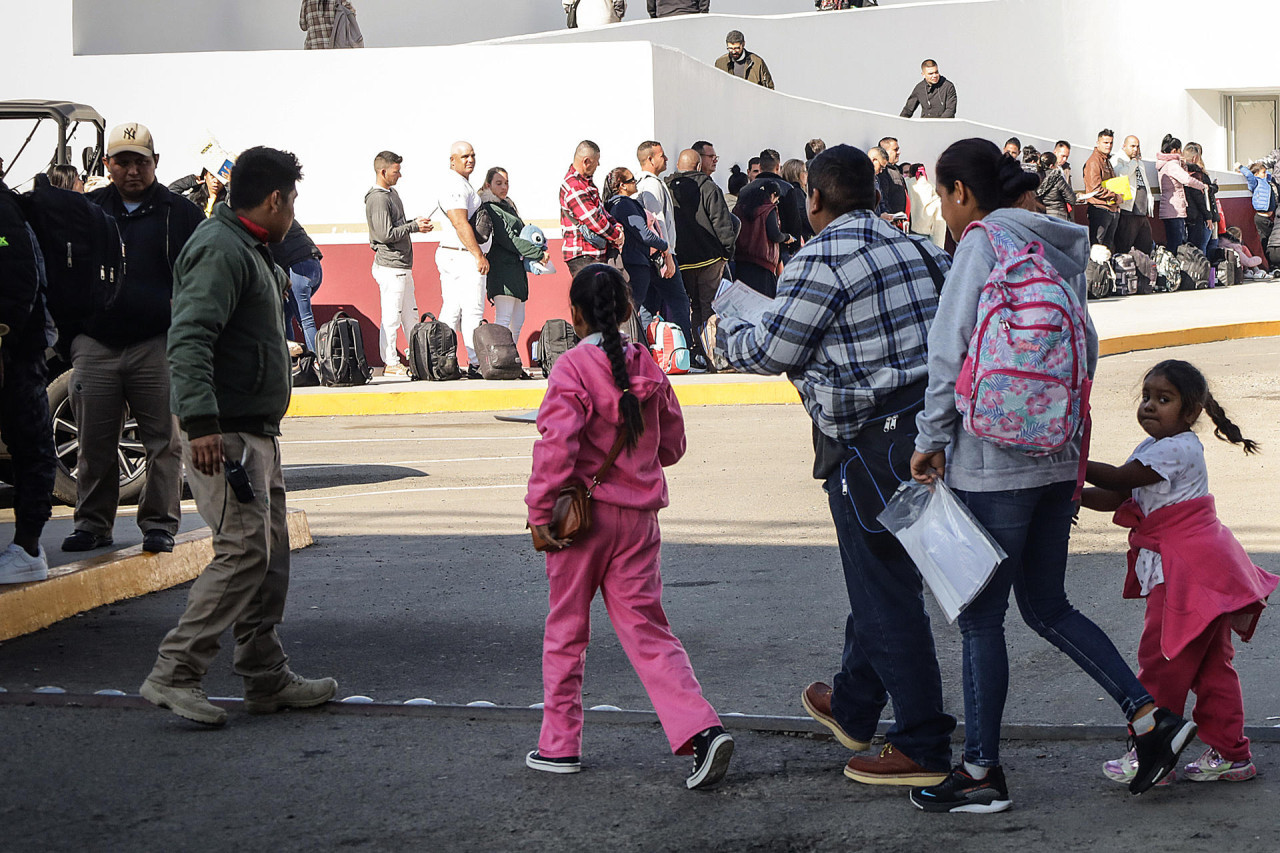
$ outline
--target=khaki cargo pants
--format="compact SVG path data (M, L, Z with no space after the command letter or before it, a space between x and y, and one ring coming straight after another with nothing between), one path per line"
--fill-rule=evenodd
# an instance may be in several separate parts
M276 628L282 618L288 587L290 563L285 494L278 439L246 433L223 433L224 457L242 461L255 491L254 501L242 504L227 484L224 471L210 477L194 469L188 435L181 433L182 456L199 513L213 532L214 558L190 588L187 606L177 626L163 640L150 679L161 684L186 687L199 685L218 652L221 635L231 626L235 638L234 671L245 679L245 698L261 698L275 693L287 683L290 674Z

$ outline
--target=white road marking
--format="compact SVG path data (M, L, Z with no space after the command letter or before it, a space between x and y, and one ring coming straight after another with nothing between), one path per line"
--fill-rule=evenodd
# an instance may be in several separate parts
M499 441L530 440L538 438L536 434L528 435L498 436L468 436L446 437L442 436L422 437L366 438L356 439L325 439L281 441L281 445L337 444L360 443L386 443L409 442L444 441Z
M504 489L525 489L527 484L506 484L500 485L442 487L425 487L363 492L325 495L314 495L306 497L289 497L289 503L294 504L302 502L309 502L368 497L395 494L431 492L462 491Z

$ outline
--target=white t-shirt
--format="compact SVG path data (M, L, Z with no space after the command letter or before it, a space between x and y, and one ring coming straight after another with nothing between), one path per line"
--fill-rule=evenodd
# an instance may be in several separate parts
M1189 430L1163 439L1147 438L1132 453L1128 461L1137 461L1149 467L1163 478L1155 484L1132 489L1132 497L1145 515L1163 507L1209 495L1208 476L1202 443L1194 432ZM1164 582L1161 557L1158 552L1140 548L1135 565L1135 573L1140 584L1142 595L1147 595L1155 586Z
M442 235L439 245L453 249L466 249L446 213L451 210L465 210L468 221L481 206L481 201L477 193L468 180L454 170L449 169L440 187L438 204L442 215ZM487 245L481 245L482 251L487 251Z
M641 171L637 189L637 200L641 203L645 210L653 215L661 227L661 235L668 244L670 253L676 254L675 212L674 201L667 186L661 178L645 171Z

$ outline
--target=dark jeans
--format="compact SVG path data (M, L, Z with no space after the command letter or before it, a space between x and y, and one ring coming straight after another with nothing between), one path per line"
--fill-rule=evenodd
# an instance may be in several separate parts
M1255 212L1254 219L1255 227L1258 233L1260 244L1265 255L1267 245L1275 222L1274 218Z
M1198 248L1204 254L1208 255L1208 247L1210 240L1210 228L1209 223L1202 221L1195 221L1187 220L1187 241Z
M776 297L777 283L777 275L772 271L749 261L738 261L736 268L737 279L753 289L772 299Z
M1119 221L1119 213L1096 205L1087 205L1087 218L1091 244L1103 245L1114 251L1116 233Z
M291 284L286 300L287 328L290 338L293 339L293 321L297 321L302 330L306 348L315 353L316 326L311 305L312 297L322 284L323 272L320 261L309 257L292 265L287 271Z
M1187 227L1185 218L1171 218L1162 220L1164 225L1166 237L1166 244L1169 250L1176 255L1179 246L1187 241Z
M50 413L48 405L46 360L43 348L26 346L11 339L0 351L3 362L3 380L0 384L0 436L12 457L11 466L14 490L15 541L39 537L51 514L51 498L54 485L56 464ZM16 340L21 332L12 335Z
M1118 253L1127 253L1135 248L1147 255L1151 255L1153 251L1153 242L1150 221L1146 215L1120 213L1116 230L1114 251Z
M1064 588L1075 483L1070 481L1034 488L992 492L955 492L1009 556L977 598L962 612L958 620L963 640L963 686L966 722L964 760L985 767L998 766L1001 722L1008 690L1009 670L1003 623L1011 588L1025 623L1066 654L1119 704L1127 719L1152 699L1106 634L1070 604Z
M646 329L657 314L680 328L686 339L686 345L693 351L698 351L699 345L693 334L690 323L690 301L679 270L669 279L663 279L650 264L638 265L627 264L626 268L631 280L632 293L639 319Z
M928 770L944 771L950 768L950 739L956 720L944 711L941 682L930 621L924 605L921 577L910 558L890 533L867 533L859 523L848 496L843 493L842 472L838 469L824 481L838 540L851 612L847 618L841 671L833 679L832 714L844 730L858 740L871 740L887 700L892 699L895 717L886 739L901 752Z

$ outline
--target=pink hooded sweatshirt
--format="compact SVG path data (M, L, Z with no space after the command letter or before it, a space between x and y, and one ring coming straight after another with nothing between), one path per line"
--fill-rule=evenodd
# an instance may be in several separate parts
M1134 568L1140 548L1160 553L1166 590L1160 651L1171 660L1222 615L1232 615L1232 628L1248 643L1269 595L1274 591L1280 579L1256 566L1233 535L1218 519L1212 495L1170 504L1144 516L1134 499L1126 500L1113 515L1113 522L1130 530L1124 598L1143 597Z
M1187 211L1187 203L1184 188L1189 185L1198 190L1204 191L1207 185L1192 176L1183 166L1180 153L1161 153L1156 156L1161 194L1158 206L1158 214L1160 219L1185 218Z
M622 420L619 407L622 392L615 385L608 357L600 347L585 340L558 358L549 379L547 391L536 418L541 437L533 446L532 471L525 500L531 524L549 524L556 498L561 488L574 480L588 486L615 442ZM643 510L656 510L668 505L668 489L662 467L672 465L684 455L686 444L682 412L670 383L647 350L638 344L627 344L624 349L632 393L640 400L646 428L636 448L623 451L594 493L594 499L607 504Z

